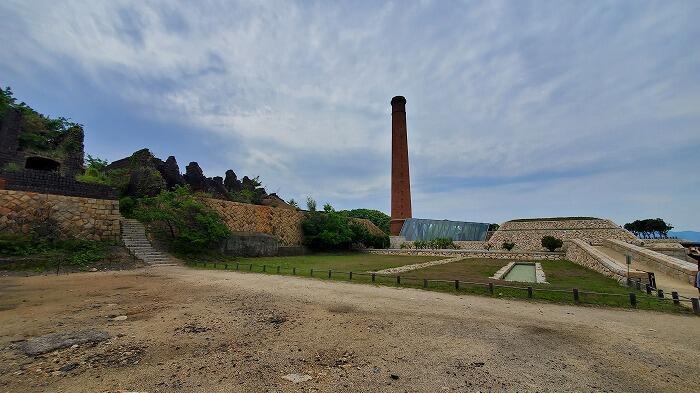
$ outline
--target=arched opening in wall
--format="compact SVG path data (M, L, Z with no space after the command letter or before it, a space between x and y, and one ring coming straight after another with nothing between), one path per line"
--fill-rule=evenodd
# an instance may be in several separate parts
M42 157L27 157L25 165L25 169L29 169L45 171L58 171L60 167L60 163L54 160Z

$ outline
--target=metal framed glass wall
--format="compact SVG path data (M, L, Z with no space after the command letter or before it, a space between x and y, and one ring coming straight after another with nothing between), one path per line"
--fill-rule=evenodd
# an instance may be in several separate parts
M438 238L450 238L454 241L482 241L486 239L489 224L485 223L465 222L442 220L436 220L411 218L406 219L399 235L405 237L407 241L424 240L430 240Z

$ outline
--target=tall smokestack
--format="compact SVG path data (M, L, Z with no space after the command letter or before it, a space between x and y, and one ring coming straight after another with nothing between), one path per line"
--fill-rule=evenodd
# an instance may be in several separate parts
M391 102L392 110L392 172L391 195L391 214L390 229L391 235L395 236L399 235L405 219L412 217L409 168L407 135L406 116L405 108L406 100L403 96L397 96L392 98Z

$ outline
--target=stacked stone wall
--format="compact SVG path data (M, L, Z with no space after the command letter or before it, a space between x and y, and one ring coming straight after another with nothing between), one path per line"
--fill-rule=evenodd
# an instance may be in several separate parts
M300 246L304 240L301 225L304 215L299 210L241 203L209 198L203 198L204 203L218 213L232 232L257 232L276 236L282 246Z
M608 256L581 239L573 239L565 243L566 253L566 259L614 279L622 284L626 283L627 277L627 269L623 268ZM648 282L648 276L645 272L630 270L630 278L641 280L643 282Z
M67 196L12 190L0 190L0 232L28 234L33 226L49 219L55 220L60 228L60 233L66 238L74 237L82 239L118 241L120 234L120 218L118 201L113 200Z
M371 254L384 255L430 256L462 257L467 258L502 259L509 260L563 260L566 255L562 252L541 252L519 251L499 251L446 249L444 250L420 249L369 249L363 251Z
M604 219L581 219L577 220L544 220L522 221L509 221L502 224L489 240L493 247L500 248L503 242L507 241L515 243L515 249L544 251L541 243L542 236L553 236L564 241L576 239L580 239L590 243L602 244L607 239L617 239L629 242L638 242L637 238L630 232L618 226L610 220Z
M79 182L68 176L63 176L57 173L44 171L24 169L20 171L8 171L0 172L0 176L4 181L5 184L4 189L19 191L26 191L44 194L51 194L98 199L117 199L117 194L114 188L104 185L85 183Z
M672 257L661 253L619 240L613 239L609 239L604 242L605 246L618 252L625 255L630 255L635 261L648 266L654 270L659 271L683 281L694 284L696 275L698 270L696 264L685 260Z

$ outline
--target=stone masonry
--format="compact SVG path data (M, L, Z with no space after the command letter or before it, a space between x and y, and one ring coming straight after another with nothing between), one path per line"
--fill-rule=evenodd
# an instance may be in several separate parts
M304 215L296 210L228 201L210 198L202 198L203 202L218 213L232 232L252 232L263 233L275 236L279 239L281 246L298 246L302 244L303 236L301 225Z
M0 232L19 233L26 234L37 221L51 219L56 220L62 234L66 237L74 237L84 239L118 241L120 234L120 216L118 208L118 201L114 200L88 198L36 193L32 192L7 190L0 190Z
M590 243L601 243L607 239L616 239L628 242L637 242L638 240L634 235L620 227L610 220L604 219L574 219L570 220L544 220L522 221L508 221L502 224L489 240L495 249L500 248L504 241L515 242L515 249L522 250L545 250L541 245L542 236L550 235L565 241L576 239L580 239Z

